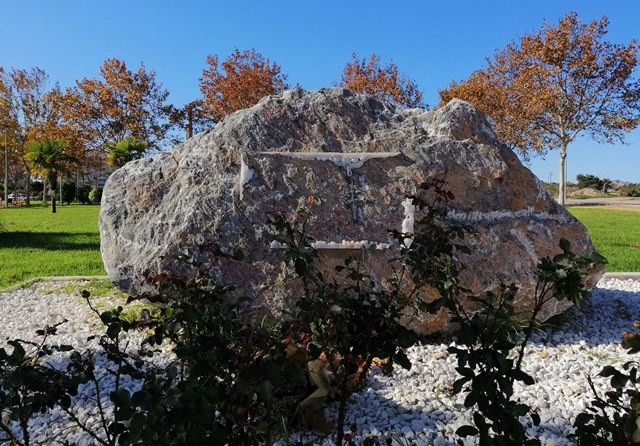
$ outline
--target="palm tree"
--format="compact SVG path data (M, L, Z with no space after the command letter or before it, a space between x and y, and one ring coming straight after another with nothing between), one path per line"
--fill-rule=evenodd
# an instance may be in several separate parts
M78 159L66 153L67 146L63 140L57 139L46 139L42 141L32 141L27 144L27 152L24 157L27 162L37 171L46 177L50 188L52 208L52 213L56 213L56 194L58 174L68 172L70 165L78 163Z
M142 158L146 152L148 144L146 142L138 140L134 136L130 136L118 142L110 142L105 145L108 151L108 164L115 167L121 167L128 162L133 160Z

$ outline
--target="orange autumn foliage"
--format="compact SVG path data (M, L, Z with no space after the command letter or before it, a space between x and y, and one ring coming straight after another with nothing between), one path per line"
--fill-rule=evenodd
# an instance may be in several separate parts
M221 62L219 55L211 55L207 57L208 68L204 70L200 82L200 88L204 97L202 108L203 112L217 122L227 115L235 111L253 106L264 96L280 93L287 88L286 77L281 71L281 67L263 56L254 49L240 52L237 48L227 59Z
M137 71L130 71L124 61L115 58L106 60L100 69L101 79L84 79L77 81L75 86L66 90L61 101L61 108L63 120L76 128L82 135L87 146L97 152L104 154L109 143L120 141L131 136L148 143L150 148L160 149L165 141L172 124L168 119L173 108L167 103L168 93L156 79L155 72L146 70L143 64Z
M584 24L574 12L563 17L556 26L546 24L537 32L525 36L496 53L493 59L488 59L486 68L475 71L465 81L455 82L440 92L442 105L455 97L471 102L493 120L498 136L513 148L525 153L560 149L561 164L559 202L564 203L564 165L568 145L583 133L602 143L624 142L625 134L640 124L640 82L633 76L637 65L638 44L634 40L624 46L604 41L608 24L607 17Z
M43 69L36 67L29 69L17 69L5 70L0 66L0 130L7 135L9 171L14 184L19 177L25 184L25 188L28 197L30 197L30 189L32 169L30 164L23 158L27 151L27 143L37 136L38 129L51 125L58 110L55 102L51 100L57 87L50 89L48 75ZM4 175L4 164L1 171ZM27 198L27 205L31 199Z
M422 94L413 80L403 75L399 74L397 66L393 61L383 68L380 64L380 56L373 54L367 59L360 59L353 53L352 61L345 66L340 85L355 92L369 94L405 107L423 107L422 100Z
M34 126L28 131L27 138L28 142L35 142L49 140L58 140L63 142L65 146L65 153L77 160L72 169L83 173L84 172L97 169L102 165L100 159L95 156L95 153L86 150L85 141L81 130L68 123L63 120L61 108L62 92L57 88L44 96L44 100L48 105L49 113L46 120Z

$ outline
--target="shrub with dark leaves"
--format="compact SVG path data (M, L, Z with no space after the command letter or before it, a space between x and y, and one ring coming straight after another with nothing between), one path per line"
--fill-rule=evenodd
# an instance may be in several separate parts
M587 377L590 386L594 394L594 398L584 412L578 415L574 423L576 430L574 437L578 445L582 446L591 445L605 446L624 445L640 445L640 377L638 373L639 362L631 359L622 365L623 372L612 366L605 366L598 376L610 378L610 390L601 395L597 392L592 377ZM626 349L628 354L635 354L640 352L640 335L637 331L631 332L627 331L622 335L622 346ZM636 329L640 328L640 321L633 324Z
M78 387L83 381L77 376L71 376L63 371L52 368L45 363L46 359L57 352L66 352L73 349L67 345L51 345L47 343L50 337L55 335L62 322L53 326L47 326L37 331L39 342L18 339L7 341L11 351L0 347L0 442L27 446L32 443L28 426L30 418L44 413L56 406L60 406L66 410L71 406L71 397L77 394Z

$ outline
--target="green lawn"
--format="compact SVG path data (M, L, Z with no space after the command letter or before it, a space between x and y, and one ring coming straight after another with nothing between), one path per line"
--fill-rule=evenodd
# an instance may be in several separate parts
M99 234L97 224L99 206L72 205L58 208L58 214L51 214L50 209L40 207L8 209L0 209L0 290L28 279L45 276L92 275L101 275L105 274L99 250ZM640 271L640 211L594 207L571 207L570 211L586 226L599 252L609 259L606 271Z
M87 205L59 206L57 214L52 214L50 209L41 207L0 209L0 290L28 279L45 276L66 275L101 275L105 274L99 249L100 240L97 222L100 207Z
M610 208L602 206L586 207L569 207L570 212L586 226L597 250L608 259L609 263L606 267L606 272L640 272L640 211L632 208Z

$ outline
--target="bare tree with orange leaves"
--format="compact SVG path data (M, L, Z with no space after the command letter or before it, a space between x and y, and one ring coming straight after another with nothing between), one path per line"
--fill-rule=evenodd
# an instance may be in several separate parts
M202 108L203 112L211 117L215 122L219 122L223 117L235 111L253 106L264 96L280 93L288 87L286 76L281 71L281 67L263 56L254 49L243 51L236 50L222 63L218 55L211 55L207 57L208 68L204 70L200 82L200 88L204 97Z
M380 65L380 57L372 53L369 58L360 60L354 52L351 61L344 68L340 85L355 92L369 94L405 107L424 107L422 100L422 94L413 80L399 73L397 65L393 61L384 67Z
M45 120L32 127L29 131L28 136L28 141L58 140L63 142L65 147L65 153L77 160L73 167L73 171L79 172L97 169L102 165L95 153L86 150L86 142L82 130L76 126L64 120L63 116L64 98L64 94L57 86L42 98L49 112Z
M34 129L46 123L54 112L51 102L46 99L50 93L49 80L47 73L43 70L37 67L30 69L13 69L6 71L0 67L0 128L7 134L12 150L9 151L14 173L22 172L25 179L25 187L27 195L27 206L30 202L31 166L25 161L26 145Z
M147 143L149 148L159 149L165 142L172 124L169 120L172 108L167 102L168 92L156 79L155 72L147 70L143 65L135 71L129 70L125 62L115 58L106 60L100 69L101 79L80 79L73 88L67 89L62 98L62 117L65 122L73 126L81 132L88 147L106 156L108 145L132 137Z
M605 143L624 142L625 135L640 124L640 81L633 75L637 65L638 44L634 40L625 46L604 41L608 25L607 17L586 24L581 22L576 13L572 12L563 18L554 26L546 24L537 32L523 37L495 54L494 58L488 60L486 68L473 72L467 80L458 83L454 82L440 93L443 104L455 97L469 101L493 119L498 135L507 143L523 152L534 151L539 152L560 149L559 202L564 205L566 192L566 160L568 147L580 134L587 134L597 141Z

